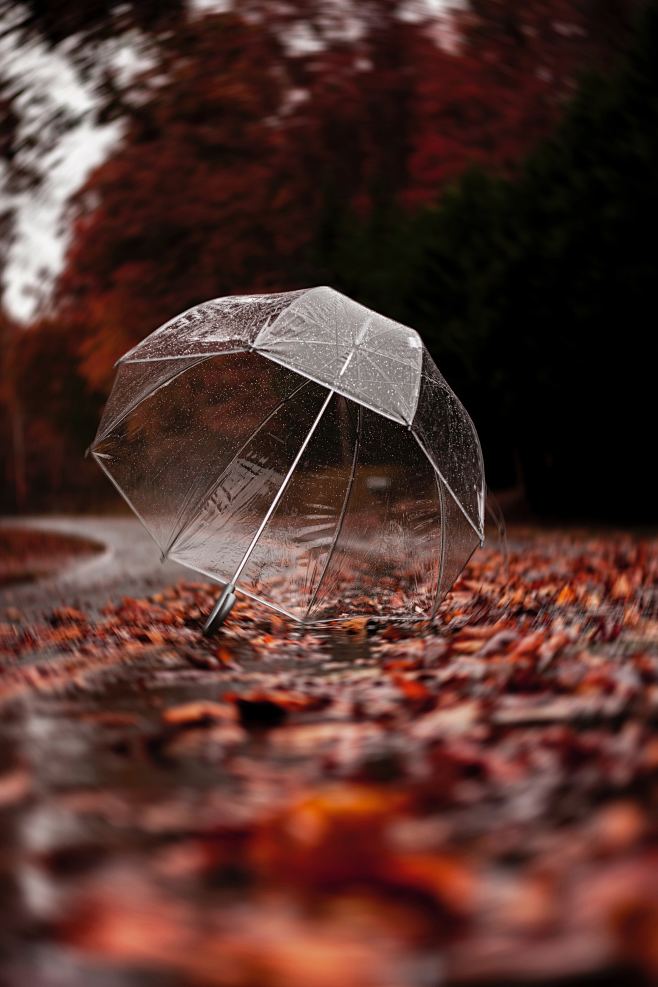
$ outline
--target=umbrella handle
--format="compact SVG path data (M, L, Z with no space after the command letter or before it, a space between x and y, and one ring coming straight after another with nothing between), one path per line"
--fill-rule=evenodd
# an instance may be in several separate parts
M236 598L233 584L228 583L219 597L204 626L203 630L204 636L209 636L216 632L223 623L230 612L235 602Z

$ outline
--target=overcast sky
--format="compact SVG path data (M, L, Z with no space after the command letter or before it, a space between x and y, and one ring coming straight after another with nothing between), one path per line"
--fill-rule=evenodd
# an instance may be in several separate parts
M40 160L47 177L37 193L9 194L0 171L2 198L15 206L17 219L15 242L11 246L5 274L5 303L11 315L24 321L32 315L39 294L46 295L54 277L61 267L65 245L64 207L69 198L80 186L91 168L103 160L120 135L120 125L93 125L94 92L89 85L85 85L67 57L67 45L51 50L38 41L22 42L13 34L5 34L0 40L0 62L4 78L18 94L17 105L21 121L20 138L38 142L56 113L64 109L76 117L76 122ZM124 57L129 61L131 53L127 50Z

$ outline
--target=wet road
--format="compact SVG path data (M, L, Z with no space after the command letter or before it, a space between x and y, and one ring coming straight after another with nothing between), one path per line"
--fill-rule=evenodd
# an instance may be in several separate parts
M0 593L0 608L17 607L27 615L34 616L60 605L74 605L93 612L109 600L127 595L138 596L154 592L183 578L197 578L190 571L171 561L161 562L159 549L138 521L130 517L85 516L42 516L0 519L0 525L13 528L25 527L88 539L99 544L99 553L72 561L57 575L33 582L8 588Z

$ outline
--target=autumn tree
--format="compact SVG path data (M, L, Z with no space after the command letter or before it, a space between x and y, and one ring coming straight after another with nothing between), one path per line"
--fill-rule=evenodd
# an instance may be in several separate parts
M89 393L106 394L114 360L141 337L184 308L217 294L274 290L327 281L383 311L422 328L467 399L484 409L478 374L490 384L500 362L490 361L502 299L514 284L499 281L500 268L510 272L519 240L511 226L506 177L520 173L526 152L554 128L587 65L610 63L623 40L629 13L625 0L562 0L556 5L544 0L479 0L439 16L418 5L391 0L328 4L315 0L249 0L223 13L200 14L174 2L138 25L153 41L141 71L124 89L111 72L105 73L98 111L122 119L123 139L105 163L92 174L71 208L74 220L66 266L57 287L55 318L42 321L44 352L48 352L47 332L64 327L59 339L78 367ZM118 22L137 24L137 5L88 12L71 7L89 46L83 60L89 67ZM52 26L43 13L35 21L46 36L67 30L58 14ZM454 183L474 164L496 178L474 175L455 191ZM516 392L504 380L503 399L511 403Z
M633 0L558 0L474 0L455 12L452 58L444 59L441 73L428 64L415 110L409 184L405 191L406 201L413 206L434 199L438 190L459 177L466 167L477 165L502 175L511 174L526 155L553 129L576 90L580 76L596 67L609 67L626 46L636 4Z
M404 184L410 134L408 109L418 82L414 69L417 47L434 47L420 23L406 24L398 19L398 5L374 0L362 11L357 39L343 36L320 22L322 45L293 45L274 4L251 5L248 18L234 13L210 15L190 23L161 45L161 57L140 77L132 92L130 117L122 147L92 177L76 204L78 219L58 297L63 310L79 319L83 371L93 387L106 387L112 360L148 330L188 305L221 293L291 287L321 279L326 271L326 247L339 216L349 209L367 209L374 198L389 200Z
M2 450L4 481L1 498L4 509L23 510L27 508L49 509L61 502L88 504L90 491L103 490L91 461L84 459L84 451L94 433L102 403L90 396L79 371L76 351L71 347L72 327L61 321L45 320L28 328L0 322L3 374L0 383L0 427L3 439Z
M78 320L83 370L92 387L106 387L114 359L139 338L178 311L205 298L242 288L267 290L280 283L282 259L298 250L307 237L290 191L280 180L281 139L277 121L284 99L285 86L276 39L233 15L212 15L191 24L164 49L161 62L143 74L123 145L93 176L77 202L78 214L66 271L58 288L62 308Z

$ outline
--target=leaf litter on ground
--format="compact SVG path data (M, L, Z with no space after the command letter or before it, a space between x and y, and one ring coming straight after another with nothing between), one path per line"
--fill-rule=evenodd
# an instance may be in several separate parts
M348 987L433 987L437 984L588 984L597 976L630 986L658 979L658 542L620 535L550 533L515 531L507 569L494 549L479 551L448 595L435 624L353 620L332 628L301 629L247 599L240 599L220 635L206 641L199 626L217 591L205 582L183 582L146 598L109 601L99 619L80 611L73 600L36 624L11 613L0 624L4 726L0 734L0 808L9 822L3 886L13 967L37 983L39 954L26 944L39 939L49 955L67 956L73 983L86 983L89 970L111 968L126 986L166 975L168 982L235 987L321 987L341 981ZM39 895L26 893L25 873L42 888Z

